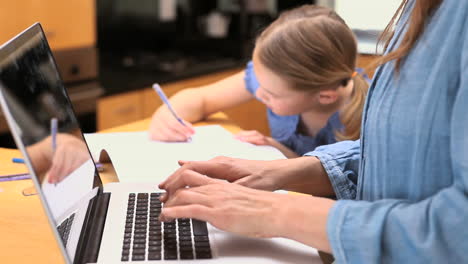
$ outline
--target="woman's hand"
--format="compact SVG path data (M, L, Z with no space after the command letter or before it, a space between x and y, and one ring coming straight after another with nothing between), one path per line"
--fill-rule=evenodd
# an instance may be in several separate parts
M194 218L209 222L214 226L220 229L242 235L252 237L270 237L277 236L279 222L277 218L278 207L281 206L281 195L269 192L261 191L248 188L217 179L210 178L191 170L186 170L185 175L185 183L192 188L179 188L165 203L161 215L161 221L169 221L174 218Z
M224 180L246 186L252 188L270 191L280 189L289 174L288 169L288 160L264 161L256 161L225 157L217 157L208 161L178 161L182 167L175 172L159 185L159 188L166 190L166 194L163 196L163 200L176 191L181 188L188 185L188 181L191 175L190 173L194 171L210 177Z
M192 186L189 183L191 170L210 177L223 180L245 186L251 188L269 191L281 189L301 192L321 196L329 196L334 194L334 192L327 175L320 162L316 157L302 157L298 158L268 161L258 161L224 157L217 157L208 161L179 161L180 168L159 185L159 188L166 190L166 194L160 198L164 202L179 189L188 186Z
M211 178L191 170L187 170L185 180L186 186L177 190L165 203L160 216L160 221L169 221L176 218L193 218L208 222L219 229L240 235L259 238L282 237L289 238L325 251L330 252L330 248L326 232L326 226L328 213L333 204L332 200L303 195L280 194L257 190Z
M160 141L175 142L186 141L193 135L195 131L191 123L183 120L184 124L181 124L172 114L166 106L162 106L154 113L151 122L149 130L149 134L151 139Z

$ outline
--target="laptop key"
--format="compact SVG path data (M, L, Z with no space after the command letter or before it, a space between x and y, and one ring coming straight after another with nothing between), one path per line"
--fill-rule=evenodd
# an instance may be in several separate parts
M173 250L177 251L177 244L175 243L168 243L170 244L165 244L164 247L165 250Z
M161 245L157 246L149 246L148 249L149 252L161 252Z
M193 252L188 252L189 251L185 252L181 252L180 257L182 259L194 259L194 255Z
M165 252L164 255L164 259L167 260L176 260L177 258L177 252L173 253L175 252Z
M198 253L210 253L211 251L212 250L208 247L199 247L195 246L195 251Z
M132 242L135 244L146 244L146 240L144 239L136 239Z
M209 241L209 237L207 236L195 236L194 239L195 242L200 241Z
M179 230L179 236L190 236L191 234L191 232L189 231L183 231Z
M192 246L192 242L190 241L179 241L179 245L182 246Z
M146 249L133 249L132 254L137 255L144 255L146 251L144 250Z
M149 253L148 256L148 260L161 260L161 254L159 253Z
M195 246L198 247L208 247L209 249L210 245L208 241L195 241Z
M179 236L179 241L191 241L192 239L192 237L190 236Z
M204 235L208 235L208 232L206 222L201 221L193 219L192 221L193 229L193 233L195 236Z
M161 245L161 241L151 241L151 239L148 243L149 246L160 246Z
M211 259L212 257L211 253L209 252L197 252L196 255L197 259Z

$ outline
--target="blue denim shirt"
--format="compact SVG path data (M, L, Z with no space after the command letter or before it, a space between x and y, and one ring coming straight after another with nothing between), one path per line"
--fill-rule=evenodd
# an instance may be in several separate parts
M298 127L300 119L300 115L284 116L278 116L269 109L267 109L267 114L271 135L274 139L291 149L299 155L302 155L313 150L318 146L334 143L336 142L335 131L340 131L343 127L339 118L338 112L332 115L328 121L325 127L321 129L315 137L305 135L298 132ZM250 61L246 66L244 79L247 90L255 96L255 93L259 86L258 80L256 78L252 62Z
M445 0L433 15L424 32L404 61L399 74L395 72L393 63L388 63L379 68L371 85L364 112L360 142L347 141L320 147L308 154L319 158L328 173L335 192L340 200L333 207L328 215L327 233L337 263L468 263L468 42L468 0ZM413 0L401 17L406 22ZM399 23L395 37L407 28ZM393 39L390 48L398 44Z

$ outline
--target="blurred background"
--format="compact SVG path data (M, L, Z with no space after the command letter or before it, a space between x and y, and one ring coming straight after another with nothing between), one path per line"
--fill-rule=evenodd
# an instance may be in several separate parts
M0 45L37 21L42 24L75 110L84 132L93 132L149 117L160 103L150 87L153 82L159 82L169 96L183 88L197 86L220 79L242 69L250 58L254 39L258 32L276 18L281 11L307 3L311 3L328 6L335 9L355 31L360 41L360 64L364 65L375 56L375 40L401 1L397 0L378 1L366 0L308 0L98 0L0 0ZM264 111L263 106L255 102L226 112L245 129L254 129L269 133L265 117L253 118L249 113ZM4 120L0 114L0 147L14 147ZM371 9L376 12L367 13Z

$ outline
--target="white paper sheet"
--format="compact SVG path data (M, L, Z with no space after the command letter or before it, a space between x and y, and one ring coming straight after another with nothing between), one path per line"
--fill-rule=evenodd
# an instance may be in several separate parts
M172 173L179 168L177 160L207 160L219 156L225 156L248 159L259 160L265 160L284 159L285 157L281 152L274 148L269 146L257 146L234 139L232 134L220 126L216 125L206 126L195 127L196 132L191 141L182 143L170 143L154 141L150 140L147 132L110 133L104 134L85 134L85 138L94 156L103 149L108 152L113 164L120 182L159 182L163 180Z

